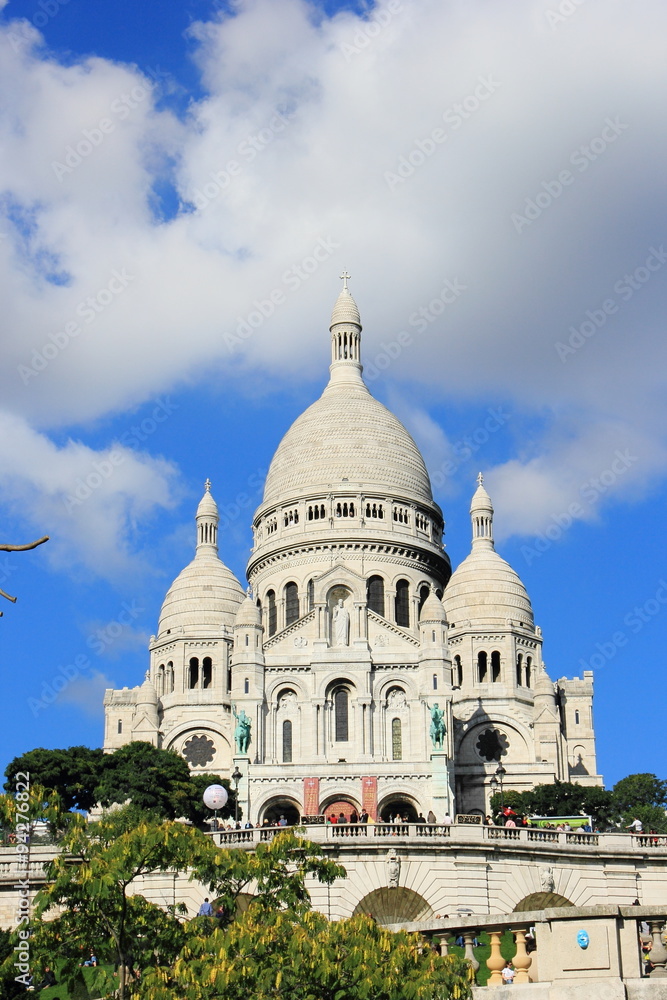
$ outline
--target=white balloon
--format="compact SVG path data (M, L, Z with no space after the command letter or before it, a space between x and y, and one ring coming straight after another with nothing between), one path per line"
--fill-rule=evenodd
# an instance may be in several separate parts
M207 787L203 794L203 800L205 805L210 809L215 810L222 809L226 804L228 800L228 792L222 785L214 784Z

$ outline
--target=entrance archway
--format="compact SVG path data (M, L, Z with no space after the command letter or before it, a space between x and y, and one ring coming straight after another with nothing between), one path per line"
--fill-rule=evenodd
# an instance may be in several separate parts
M284 817L288 825L292 826L299 825L301 814L301 809L294 801L285 797L278 797L271 800L264 808L261 819L261 824L274 826L279 824L281 817ZM268 819L268 823L263 822Z
M338 822L344 822L340 818L341 812L345 818L345 822L349 822L353 811L359 816L359 811L355 804L349 800L337 799L329 803L323 808L323 813L327 821L331 818L335 817Z
M389 823L398 813L404 821L413 823L417 820L418 812L416 807L413 801L403 796L397 795L383 801L379 810L379 818L381 822Z
M382 925L429 919L434 916L433 910L423 897L413 890L403 887L383 887L370 892L358 903L353 912L353 916L362 913L369 915Z

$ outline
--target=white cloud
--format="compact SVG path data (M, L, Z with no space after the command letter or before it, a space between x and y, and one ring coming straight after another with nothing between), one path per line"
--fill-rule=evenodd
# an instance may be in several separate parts
M139 539L138 524L158 509L171 507L175 501L174 488L175 468L168 462L117 444L99 452L71 439L61 448L32 428L21 418L0 412L0 482L4 500L30 524L38 536L49 534L51 538L44 551L54 566L69 567L78 563L100 575L113 579L129 571L138 572L145 568L136 553Z
M123 473L83 506L75 529L60 510L63 494L96 457L74 444L55 450L44 434L136 404L217 362L296 379L327 357L327 314L342 266L350 268L365 327L364 354L370 360L404 329L413 336L394 370L461 401L486 395L543 418L545 430L530 449L489 479L517 531L567 506L585 480L604 470L615 448L636 448L641 457L618 483L618 498L649 488L665 470L664 371L660 269L628 293L618 290L661 242L664 209L662 104L667 72L661 49L667 10L655 0L638 13L620 2L581 6L564 25L551 26L542 1L522 0L509 5L404 3L393 13L382 3L365 20L347 11L327 20L300 0L249 0L235 7L236 16L192 28L207 96L192 105L184 121L156 108L152 82L135 69L99 59L62 67L9 25L0 32L0 85L14 114L2 120L0 282L4 316L4 372L0 378L5 408L36 428L27 444L64 472L22 470L16 449L9 448L16 499L27 498L34 522L55 517L61 537L93 565L130 559L131 520L165 501L174 472L157 460L128 456ZM154 181L172 177L182 200L203 205L168 222L156 220L150 209ZM610 298L617 309L563 361L556 347ZM256 330L231 356L223 339L252 313L260 314ZM453 302L442 296L447 279L466 287ZM530 200L537 203L535 220L516 227ZM269 317L261 317L275 289L283 296ZM328 244L331 251L313 268L313 249ZM576 406L576 425L562 416ZM126 550L112 557L119 536Z

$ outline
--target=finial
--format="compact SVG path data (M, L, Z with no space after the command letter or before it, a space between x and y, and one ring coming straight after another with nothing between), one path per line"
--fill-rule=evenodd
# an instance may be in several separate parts
M344 282L343 286L343 290L348 291L347 281L352 277L345 269L343 273L339 276Z
M478 473L477 482L479 486L483 486L483 481L484 481L482 472L481 471Z
M204 485L205 486L205 490L206 492L210 492L211 486L212 484L209 478L207 478Z
M246 589L246 594L247 598L252 599L252 588L249 584Z

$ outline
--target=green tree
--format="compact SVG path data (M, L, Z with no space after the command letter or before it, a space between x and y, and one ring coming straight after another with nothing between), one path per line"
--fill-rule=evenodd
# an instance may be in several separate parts
M208 886L210 893L222 903L229 918L236 913L238 897L252 887L253 907L265 911L289 907L295 914L310 909L311 902L306 879L317 879L320 883L331 884L336 878L346 876L345 868L325 858L321 847L305 840L290 830L286 830L268 841L259 843L254 851L221 850L205 857L193 868L193 876Z
M60 962L59 976L70 987L80 980L80 964L93 950L101 962L116 964L120 981L111 980L96 985L107 992L118 989L121 1000L128 994L128 979L137 992L132 971L171 966L187 943L188 931L180 912L150 903L141 893L141 878L156 872L184 872L207 882L227 903L230 920L239 894L252 886L257 895L253 909L264 914L291 904L298 913L311 905L305 882L309 877L327 883L346 873L340 866L324 858L320 849L288 831L254 851L220 849L197 828L170 821L156 822L131 805L105 814L100 822L87 824L77 813L75 825L64 836L62 853L48 866L47 884L35 899L31 949L34 976L41 977L56 954ZM213 922L202 917L193 924L210 928Z
M638 773L627 776L616 783L612 790L615 804L621 812L625 813L644 806L655 807L664 807L667 803L667 781L659 779L653 773Z
M528 815L557 816L572 816L582 814L591 815L598 826L605 828L612 822L615 812L612 793L596 786L586 786L575 783L556 781L552 784L537 785L533 790L522 793L524 809Z
M661 834L667 833L667 817L665 813L665 805L667 805L667 781L658 778L653 773L639 773L625 777L615 784L612 790L612 796L622 827L627 827L635 817L641 820L645 831L654 831Z
M4 787L9 794L14 791L18 773L29 773L31 780L58 793L65 810L75 809L90 810L96 801L95 789L99 781L105 756L101 749L93 749L83 746L77 746L69 748L49 750L42 748L37 748L13 759L5 771L7 778Z
M273 1000L439 1000L470 997L468 964L456 956L440 957L417 934L392 933L363 913L347 920L331 922L318 912L295 912L291 910L266 910L254 905L224 930L200 926L195 920L188 926L186 944L172 967L158 967L141 980L136 993L146 1000L173 1000L174 995L185 1000Z
M35 900L32 949L40 974L56 953L62 962L61 975L72 986L79 975L79 963L93 950L99 959L118 965L120 998L125 997L128 966L144 968L152 961L169 961L175 957L183 943L183 926L174 913L148 902L137 890L137 883L143 876L162 871L185 871L216 851L210 840L192 826L166 821L158 824L141 817L134 806L107 813L99 823L78 822L64 837L62 853L48 866L46 887L39 892ZM64 911L54 919L43 919L58 907Z

